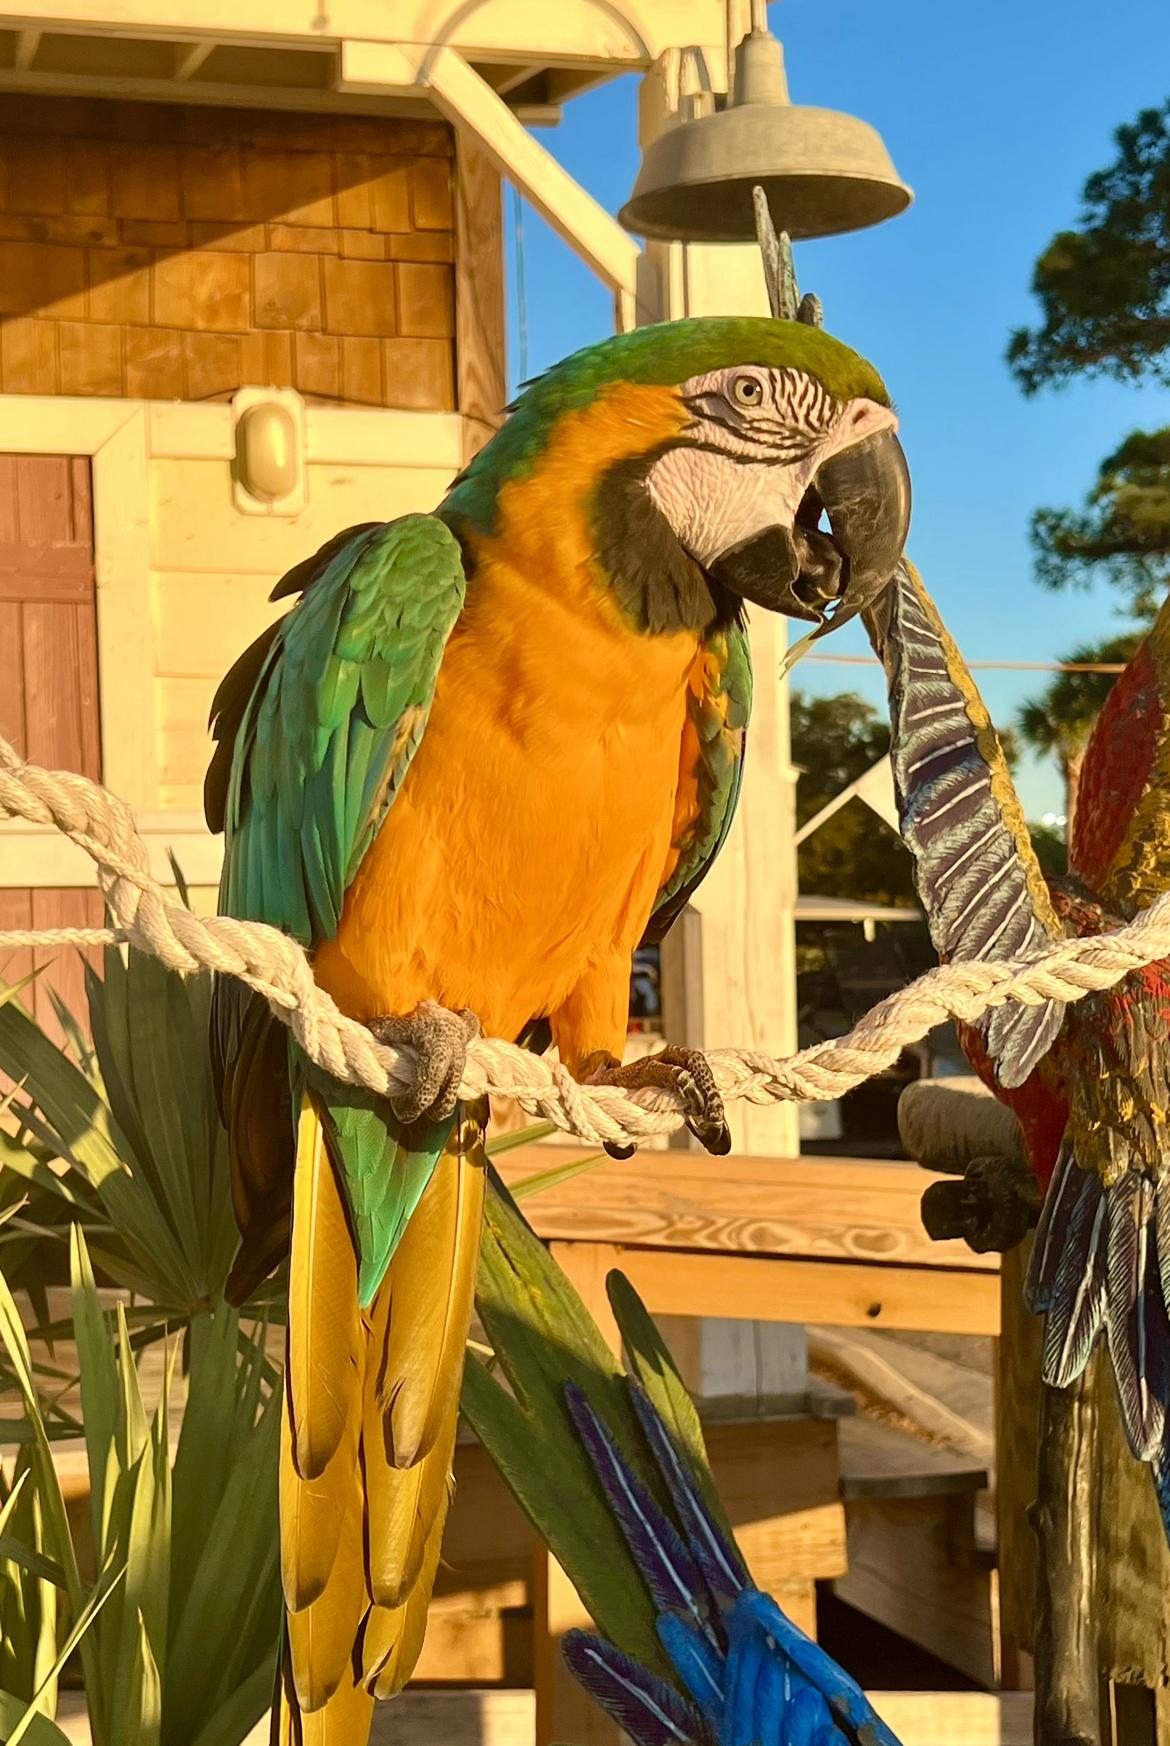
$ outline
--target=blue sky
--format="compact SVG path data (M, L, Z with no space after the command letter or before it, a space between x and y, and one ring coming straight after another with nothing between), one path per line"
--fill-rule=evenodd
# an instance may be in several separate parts
M829 328L878 364L898 405L916 493L910 548L967 659L1049 660L1123 625L1109 590L1052 596L1034 584L1027 529L1033 507L1079 503L1101 459L1130 428L1170 423L1170 393L1098 381L1024 399L1002 361L1009 332L1035 317L1028 288L1035 258L1054 231L1075 221L1083 179L1113 157L1112 130L1170 92L1170 15L1165 0L1017 0L968 5L920 0L786 0L770 8L770 28L784 40L792 100L850 111L877 126L917 199L907 214L873 230L796 247L800 284L821 294ZM527 208L523 215L530 372L612 330L611 300L588 272ZM539 136L574 176L612 213L625 201L637 170L635 77L629 75L570 103L561 126ZM884 697L878 672L804 662L795 683L818 693L854 689L879 704ZM1010 722L1020 702L1044 686L1044 675L981 673L978 680L996 721ZM1052 767L1029 759L1017 777L1030 816L1059 808L1060 786ZM518 369L516 282L509 225L510 373ZM828 646L836 653L867 653L863 634L850 625Z

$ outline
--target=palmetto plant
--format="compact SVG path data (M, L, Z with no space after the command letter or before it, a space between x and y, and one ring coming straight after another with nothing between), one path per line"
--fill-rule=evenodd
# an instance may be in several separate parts
M17 989L0 996L0 1070L14 1083L0 1126L0 1388L22 1404L18 1418L4 1412L0 1436L18 1451L0 1505L12 1501L0 1541L0 1735L51 1746L55 1679L49 1678L72 1627L96 1614L78 1644L95 1746L237 1746L270 1702L279 1620L276 1514L279 1376L263 1351L267 1314L283 1314L277 1285L239 1316L224 1302L223 1287L236 1247L225 1141L214 1100L207 1049L209 979L171 977L153 959L109 949L100 975L86 974L89 1041L71 1015L60 1011L67 1043L52 1043L21 1006ZM81 1580L87 1549L73 1545L51 1453L53 1441L83 1435L90 1474L92 1542L100 1575L91 1593ZM166 1337L163 1397L147 1416L134 1355ZM71 1314L52 1323L45 1278L72 1278ZM23 1286L40 1325L27 1337L11 1293ZM81 1418L63 1408L60 1396L80 1380ZM94 1285L94 1269L120 1300L108 1310ZM66 1362L63 1341L76 1343L76 1376ZM169 1406L182 1393L181 1417Z
M48 1039L20 1004L21 988L0 992L0 1069L14 1084L0 1126L0 1392L21 1402L20 1416L0 1412L0 1440L17 1448L8 1480L0 1469L0 1739L60 1746L54 1723L55 1673L71 1623L93 1619L78 1645L95 1746L237 1746L270 1703L279 1626L277 1491L279 1376L263 1352L267 1318L284 1317L282 1281L271 1282L240 1316L226 1305L222 1291L236 1248L225 1138L215 1104L208 1054L208 980L173 978L152 959L109 949L100 976L87 973L88 1034L58 1005L65 1046ZM91 1592L81 1580L86 1555L72 1541L50 1448L63 1437L84 1438L91 1484L90 1533L101 1578ZM135 1354L165 1340L164 1393L151 1417L145 1411ZM44 1279L55 1272L72 1280L71 1313L54 1323ZM176 1391L186 1391L176 1447L168 1447L167 1415ZM529 1193L589 1166L587 1159L529 1179ZM27 1336L11 1293L25 1290L40 1325ZM551 1131L543 1125L507 1134L490 1150L505 1150ZM79 1379L80 1417L61 1403ZM103 1309L94 1272L120 1301ZM70 1341L76 1344L78 1377L65 1361Z
M276 1517L279 1398L260 1342L242 1339L236 1315L222 1304L190 1321L184 1401L176 1446L169 1443L177 1345L169 1353L160 1398L152 1415L146 1413L124 1308L102 1309L83 1234L75 1227L71 1241L72 1307L90 1484L90 1525L98 1575L87 1593L51 1452L50 1431L15 1302L0 1278L0 1334L22 1398L34 1513L22 1523L13 1510L0 1538L0 1626L6 1648L0 1720L27 1726L31 1746L57 1738L42 1718L15 1721L29 1699L52 1714L57 1670L74 1645L79 1649L94 1746L238 1746L271 1701L279 1616ZM59 1645L57 1611L74 1625Z
M11 1205L19 1194L26 1202L4 1228L4 1267L11 1283L28 1289L38 1310L46 1316L44 1250L32 1261L32 1240L66 1239L73 1223L83 1226L95 1268L103 1278L139 1300L126 1316L138 1339L150 1339L219 1304L237 1240L230 1198L226 1139L216 1109L208 1056L209 977L177 978L150 957L108 948L101 977L87 970L87 1000L92 1049L70 1023L66 1048L56 1046L23 1009L15 989L0 998L0 1071L15 1081L7 1124L0 1124L0 1194Z

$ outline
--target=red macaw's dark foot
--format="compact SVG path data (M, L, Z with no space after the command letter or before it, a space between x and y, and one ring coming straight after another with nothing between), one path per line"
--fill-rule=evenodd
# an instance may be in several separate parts
M454 1112L465 1067L468 1044L483 1033L479 1019L468 1009L453 1011L433 1002L423 1002L408 1015L383 1017L369 1021L367 1028L380 1043L410 1049L417 1059L417 1077L411 1089L390 1100L396 1117L407 1126L420 1119L444 1120Z
M705 1055L696 1050L668 1045L657 1054L622 1065L610 1056L586 1063L584 1078L586 1083L613 1085L629 1091L651 1087L677 1089L685 1102L687 1127L710 1153L723 1156L731 1150L731 1139L722 1098ZM615 1158L629 1157L636 1148L607 1143L605 1149Z
M921 1205L923 1223L932 1240L963 1239L976 1253L1005 1252L1017 1246L1037 1223L1041 1201L1039 1189L1030 1169L1021 1162L1003 1155L973 1158L966 1166L963 1177L932 1184L923 1194Z

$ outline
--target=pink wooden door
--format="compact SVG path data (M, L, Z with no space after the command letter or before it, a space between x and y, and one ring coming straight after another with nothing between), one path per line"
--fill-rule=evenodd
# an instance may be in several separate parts
M83 457L0 455L0 733L32 762L101 777L92 496L89 460ZM14 888L6 883L0 847L0 927L46 928L102 924L103 909L97 888ZM37 967L42 972L24 999L51 1035L60 1036L48 992L53 986L80 1019L85 1013L82 961L74 951L54 952L21 951L0 962L0 978L12 982Z

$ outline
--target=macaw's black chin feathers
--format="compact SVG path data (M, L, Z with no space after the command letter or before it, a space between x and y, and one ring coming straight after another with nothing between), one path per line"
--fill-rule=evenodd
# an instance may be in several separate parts
M725 588L766 609L819 624L818 636L858 612L888 585L901 555L910 522L910 485L904 455L896 436L886 429L832 456L821 465L797 512L793 528L775 523L723 553L710 568L710 576ZM830 523L827 530L819 526L823 515Z
M638 630L656 635L686 631L704 635L718 623L736 620L741 602L707 574L683 548L670 525L646 490L646 477L662 450L613 465L603 476L594 500L593 518L599 564L612 583L618 599Z

